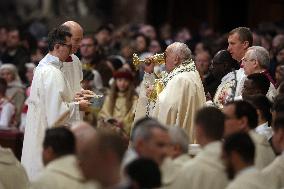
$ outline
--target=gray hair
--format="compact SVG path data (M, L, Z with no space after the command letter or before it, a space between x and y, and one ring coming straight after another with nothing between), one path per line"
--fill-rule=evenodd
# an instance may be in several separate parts
M191 51L186 44L179 42L174 42L174 43L168 46L168 48L170 48L173 53L174 53L182 59L182 62L189 59L192 59L192 53Z
M258 46L251 46L253 47L249 47L247 52L249 53L249 57L257 60L259 64L260 67L265 69L269 68L270 60L269 53L264 47Z
M131 140L134 144L140 137L140 139L147 140L151 138L152 136L152 130L156 128L156 129L160 129L167 132L169 130L159 122L156 119L152 118L145 117L137 121L134 126L131 135Z
M169 127L169 133L171 140L172 144L177 145L175 144L180 145L181 149L183 153L188 153L188 149L189 141L188 136L183 129L177 126L171 126L173 127Z

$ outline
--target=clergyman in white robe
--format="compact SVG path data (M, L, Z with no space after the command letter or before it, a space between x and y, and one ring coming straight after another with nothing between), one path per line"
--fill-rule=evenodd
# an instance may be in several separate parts
M80 92L82 88L81 86L81 82L83 79L82 65L79 59L76 55L72 54L70 57L72 58L71 62L63 62L63 66L61 69L67 81L69 82L71 90L73 91L74 95L79 92ZM49 61L49 57L46 56L40 61L39 66L43 66L48 64L50 60Z
M34 76L31 88L30 96L28 100L28 104L27 121L24 139L22 155L21 161L26 170L30 180L34 180L38 174L43 169L42 156L42 146L45 130L57 124L62 124L71 123L74 121L80 121L80 117L79 104L73 101L74 99L74 92L73 92L70 84L61 70L63 66L63 64L57 57L47 54L43 60L49 62L44 66L38 66L35 70Z
M204 106L206 101L203 85L198 72L193 61L186 61L162 78L162 80L165 86L161 93L159 94L155 103L149 103L148 98L146 95L146 87L148 84L153 85L154 80L154 74L149 74L145 73L144 78L142 82L136 109L135 116L135 120L148 115L158 119L162 123L166 125L177 125L185 130L186 133L193 142L195 138L193 127L193 123L195 115L198 109Z

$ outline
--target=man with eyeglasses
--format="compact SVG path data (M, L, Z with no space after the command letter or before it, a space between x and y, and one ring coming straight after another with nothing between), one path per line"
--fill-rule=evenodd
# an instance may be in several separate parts
M269 100L273 101L273 100L277 94L277 92L275 88L275 82L272 78L268 71L270 62L269 52L263 47L259 46L253 46L247 49L247 51L242 59L242 61L244 72L246 76L240 81L240 89L244 89L244 84L247 79L247 75L248 76L252 74L260 73L264 75L270 82L269 90L268 91L266 95L269 99ZM239 96L242 95L243 90L242 90L235 94Z
M48 34L48 43L49 53L44 58L47 63L43 66L39 66L35 69L34 76L28 101L27 123L26 125L22 156L22 162L28 174L30 180L34 180L43 167L41 156L43 137L46 129L60 125L65 125L80 120L80 111L84 111L91 104L86 100L74 101L74 93L69 82L65 77L63 63L69 57L72 52L71 34L68 27L64 26L59 27L54 29Z

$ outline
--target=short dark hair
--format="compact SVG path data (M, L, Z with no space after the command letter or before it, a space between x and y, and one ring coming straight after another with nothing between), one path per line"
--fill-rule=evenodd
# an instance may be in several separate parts
M70 32L70 31L69 27L62 25L58 27L53 29L49 32L47 40L48 44L48 47L49 51L53 51L56 44L61 44L66 42L66 37L70 37L73 35Z
M7 83L5 79L1 78L0 79L0 94L5 95L7 87Z
M262 116L263 117L267 120L269 125L271 125L272 117L272 115L270 111L272 106L272 104L266 96L261 94L258 94L254 95L250 95L243 99L249 102L258 110L259 110Z
M284 113L281 113L277 115L274 121L273 127L275 130L282 129L284 130Z
M239 27L237 28L236 28L230 31L229 34L230 35L234 35L232 34L237 33L239 36L240 41L244 42L247 41L248 41L249 45L249 47L252 46L253 42L253 37L252 33L250 29L246 27Z
M48 148L46 147L51 147L56 155L59 156L61 156L75 153L75 138L72 132L67 128L63 126L60 127L52 128L46 130L44 139L43 144L44 149Z
M105 151L110 150L116 154L120 162L121 162L125 152L127 148L127 146L124 139L115 131L109 128L98 128L96 131L96 135L98 144L98 148L100 152L104 152Z
M83 69L83 80L90 81L92 81L94 79L94 75L91 70L89 70Z
M207 137L208 137L215 140L220 140L223 136L224 130L224 126L225 116L218 108L212 107L204 107L197 112L195 119L195 124L196 124L201 127L202 127Z
M141 33L139 33L135 35L134 38L135 39L141 36L142 37L144 38L146 44L146 48L149 48L151 41L151 39L145 35Z
M239 101L234 101L226 103L226 106L230 105L234 105L235 109L235 116L239 119L243 117L246 117L248 120L248 125L250 129L255 129L257 127L258 123L258 117L256 109L253 106L253 105L248 102L241 100L237 100Z
M260 73L255 73L248 75L247 78L248 79L252 81L254 86L258 89L260 90L263 95L266 95L268 91L270 86L270 82L269 80L264 74Z
M224 139L223 148L224 152L228 154L231 154L233 151L238 153L244 162L251 164L255 163L254 162L255 152L255 147L254 143L248 134L243 132L238 132L240 133L237 133L230 135Z
M284 112L284 94L283 94L276 96L276 98L274 99L274 103L272 107L272 111L274 111L278 113L282 112L283 114Z
M104 30L105 30L111 34L112 34L113 30L113 28L111 24L103 24L105 25L101 25L96 31L96 33L98 33Z
M229 51L225 50L221 50L217 52L214 56L212 60L213 64L222 64L222 63L227 65L228 67L232 69L233 67L236 71L236 69L239 69L239 65L237 61L236 60L232 58L231 53L230 55Z
M84 35L83 39L91 39L93 41L93 45L96 46L98 45L98 42L96 38L95 39L93 35Z
M133 161L128 165L126 166L125 170L126 174L130 177L130 179L138 183L140 189L141 188L156 188L161 187L161 173L159 167L157 163L150 159L144 158L140 158Z

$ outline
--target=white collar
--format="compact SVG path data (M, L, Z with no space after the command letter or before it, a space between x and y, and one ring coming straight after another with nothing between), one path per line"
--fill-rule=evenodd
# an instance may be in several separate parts
M255 129L257 132L260 131L264 130L268 128L268 122L265 122L265 123L258 125Z
M62 64L63 64L62 61L60 61L58 57L54 56L49 53L39 62L38 66L40 67L49 64L47 63L56 62Z
M244 168L237 173L237 176L245 174L250 173L256 172L257 170L254 166L250 166L245 168Z

